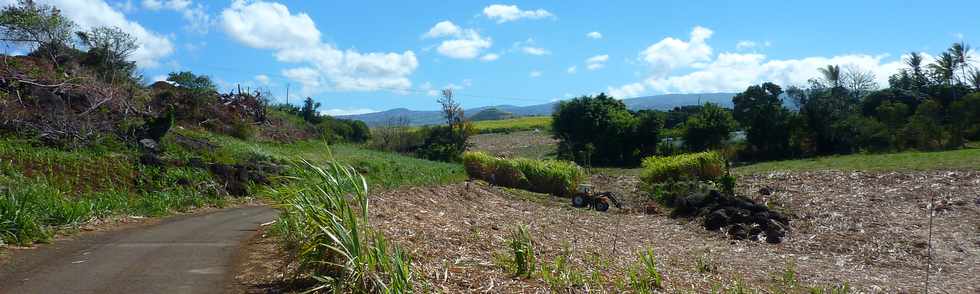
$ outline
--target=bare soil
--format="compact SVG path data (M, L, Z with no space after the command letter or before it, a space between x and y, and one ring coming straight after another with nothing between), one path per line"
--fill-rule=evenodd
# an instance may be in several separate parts
M922 292L926 278L929 199L934 197L932 271L930 287L933 291L956 293L979 293L980 281L976 274L980 267L980 172L938 172L870 173L817 172L772 174L741 178L739 192L791 215L791 232L782 244L774 245L756 241L731 241L721 232L705 231L698 220L675 219L664 214L648 215L638 211L595 212L571 207L565 199L473 183L383 192L373 198L372 223L410 251L419 273L432 292L539 292L549 290L543 280L516 278L504 270L499 257L506 255L506 238L517 224L529 224L541 263L549 263L566 248L572 252L572 264L587 276L599 271L602 291L617 292L616 282L635 261L637 252L653 248L661 267L667 292L689 291L701 292L739 280L754 287L765 288L786 285L776 280L788 269L794 267L802 286L829 286L846 282L855 290L866 292ZM695 265L700 258L717 267L714 272L700 273ZM775 194L763 197L756 192L765 185L776 189ZM623 180L624 186L632 185L635 180ZM577 287L573 292L587 291Z

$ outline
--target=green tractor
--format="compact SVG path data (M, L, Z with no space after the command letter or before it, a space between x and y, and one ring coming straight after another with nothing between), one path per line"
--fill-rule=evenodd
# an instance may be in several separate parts
M586 207L593 209L597 211L604 212L608 210L611 204L622 210L622 205L615 197L612 192L595 192L592 186L593 185L583 184L578 186L578 190L572 195L572 205L579 208Z

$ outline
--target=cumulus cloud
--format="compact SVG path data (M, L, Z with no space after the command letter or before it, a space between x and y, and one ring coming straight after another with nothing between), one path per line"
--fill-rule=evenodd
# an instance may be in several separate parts
M553 14L543 9L529 10L521 10L517 5L509 5L493 4L484 8L483 13L486 17L492 20L496 20L497 24L524 19L537 19L554 18Z
M596 70L602 68L606 64L604 63L608 61L609 57L608 55L598 55L589 58L585 61L587 70Z
M533 70L529 73L529 77L534 78L535 78L539 77L543 75L543 72L539 70Z
M461 28L450 21L446 20L447 21L442 21L433 26L430 30L423 35L424 38L435 38L449 36L456 36L460 35L463 31Z
M442 41L437 48L437 52L448 57L458 59L472 59L480 56L481 52L492 46L492 40L488 37L484 37L474 30L467 30L458 38L456 38Z
M749 40L743 40L736 43L736 50L740 51L744 50L755 49L761 47L768 47L772 44L768 41L761 43Z
M188 24L186 29L201 33L207 33L213 22L205 7L201 3L195 4L190 0L142 0L142 6L147 9L156 11L159 10L171 10L180 13Z
M652 67L654 71L659 74L667 74L672 70L680 67L689 66L696 63L709 61L712 53L712 48L706 44L706 40L712 36L713 31L707 28L695 26L690 34L689 41L685 41L669 37L651 45L640 53L640 59Z
M594 32L587 33L586 35L588 38L595 39L600 39L603 37L601 33L596 31L592 31Z
M765 54L724 52L711 57L712 48L703 42L711 35L710 30L698 27L692 33L691 42L683 42L688 48L695 47L698 54L679 54L678 58L684 61L671 63L659 58L654 58L652 64L667 64L668 72L655 71L642 81L630 83L620 86L608 87L608 92L617 97L634 97L644 93L681 93L734 92L741 91L751 85L769 81L785 86L805 84L809 79L820 76L819 69L831 64L863 71L871 72L880 86L887 85L887 78L903 67L902 56L893 56L886 54L849 54L826 57L822 56L814 56L795 59L769 59ZM649 49L640 53L641 58L647 56ZM685 47L678 43L671 41L676 47ZM931 61L931 56L926 56L927 61ZM675 68L682 73L674 73ZM664 50L661 52L672 52L672 50ZM670 37L663 40L675 40Z
M539 56L548 55L552 53L545 48L537 47L533 38L529 38L528 40L515 42L512 47L514 49L529 55Z
M305 95L330 90L353 91L399 90L411 88L411 83L408 78L419 66L414 52L390 53L379 52L363 53L353 50L340 50L332 44L322 42L320 32L311 18L305 13L291 13L285 5L273 2L236 0L221 13L221 26L231 38L245 45L253 48L273 50L278 61L282 62L300 64L300 66L282 71L282 75L301 83Z
M139 46L129 58L142 68L151 68L159 66L161 60L174 52L174 46L171 40L160 34L150 31L137 22L128 20L124 14L103 0L39 0L38 3L48 4L58 7L63 15L74 21L81 29L86 30L96 27L103 26L117 27L137 38ZM0 2L4 6L15 4L15 0L4 0Z
M267 75L261 74L259 75L257 75L254 77L255 81L256 81L263 85L267 85L270 83L270 79Z
M499 59L500 56L497 54L493 53L489 53L482 56L480 58L481 61L489 62L490 61L494 61L498 59Z

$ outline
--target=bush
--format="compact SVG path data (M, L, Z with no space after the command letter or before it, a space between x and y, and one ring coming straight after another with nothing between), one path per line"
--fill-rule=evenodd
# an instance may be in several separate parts
M481 179L498 185L516 188L527 189L534 192L546 193L558 196L569 196L582 181L585 175L581 168L574 163L566 161L548 160L516 159L511 160L494 157L482 152L465 152L462 157L464 166L469 177L475 179Z
M716 152L699 152L666 157L654 156L644 159L642 164L643 170L641 178L644 182L651 185L664 182L671 182L693 180L711 181L723 176L726 162L723 156Z

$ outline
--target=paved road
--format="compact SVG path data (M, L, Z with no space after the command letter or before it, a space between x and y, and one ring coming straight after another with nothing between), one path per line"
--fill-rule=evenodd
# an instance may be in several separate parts
M201 215L178 216L147 227L140 227L105 233L86 234L74 240L63 241L34 250L15 251L10 261L0 266L0 293L217 293L229 291L234 283L234 258L241 244L254 233L259 224L274 219L277 212L269 207L246 207L219 211Z

